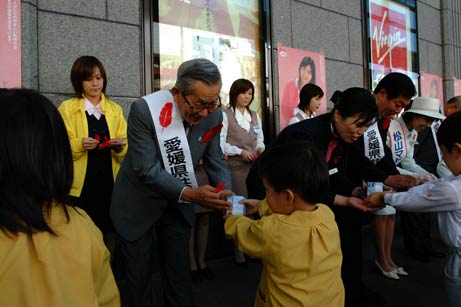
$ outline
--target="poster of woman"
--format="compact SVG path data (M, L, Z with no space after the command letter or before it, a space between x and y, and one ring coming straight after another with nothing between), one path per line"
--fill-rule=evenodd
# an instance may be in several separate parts
M454 85L454 96L461 96L461 80L453 77Z
M318 115L325 113L327 109L326 95L326 80L325 57L322 53L317 53L309 51L291 48L280 45L278 47L278 63L279 85L279 102L280 118L279 125L280 131L288 125L290 119L298 113L299 93L305 84L314 84L318 86L323 90L324 94L321 100L320 106L315 113Z
M426 96L438 99L440 102L441 106L443 106L444 99L442 77L438 76L438 75L421 72L421 96Z

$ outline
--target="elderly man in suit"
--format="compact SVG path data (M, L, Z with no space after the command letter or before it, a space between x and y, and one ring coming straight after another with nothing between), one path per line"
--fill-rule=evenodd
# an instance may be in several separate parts
M139 99L132 104L128 120L128 141L130 147L123 162L114 187L111 209L111 216L119 238L128 285L125 301L134 307L151 306L153 289L151 280L153 271L152 257L155 251L159 255L163 300L167 306L192 306L192 285L189 271L188 248L190 229L194 215L194 203L208 207L225 209L231 205L225 200L231 193L231 177L219 144L219 131L221 127L222 112L215 112L221 105L219 94L221 89L221 75L216 65L205 59L195 59L182 63L178 68L176 85L170 90L162 90ZM202 158L211 185L197 186L194 170ZM213 187L224 180L226 190L220 191ZM153 243L155 236L158 241L158 250L155 250Z

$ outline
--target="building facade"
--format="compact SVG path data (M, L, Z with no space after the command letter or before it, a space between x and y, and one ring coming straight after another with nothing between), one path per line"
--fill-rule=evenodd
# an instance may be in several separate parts
M152 23L159 20L152 13L176 2L186 5L203 2L207 8L222 0L187 1L121 0L79 0L65 1L43 0L21 0L21 82L23 87L33 88L46 95L57 105L73 93L70 81L70 68L77 57L87 54L96 56L104 63L108 77L107 95L122 105L127 116L131 102L155 89L155 69L163 62L158 63L152 55L156 53L155 41L157 36L162 35L158 27L152 27ZM261 79L258 111L263 115L267 139L273 137L279 130L279 103L281 94L279 88L278 50L280 46L316 52L324 56L326 77L325 88L328 99L336 89L342 90L351 86L372 87L372 77L370 73L369 43L367 36L367 0L265 0L256 2L258 6L260 33L260 55L256 57L259 64L257 73ZM408 57L414 62L415 71L420 77L422 72L442 77L444 98L454 97L456 79L461 79L461 4L459 0L422 0L414 1L396 0L391 1L409 8L409 19L414 18L411 49L416 46L416 54ZM243 5L248 1L236 1ZM180 39L173 36L171 40Z

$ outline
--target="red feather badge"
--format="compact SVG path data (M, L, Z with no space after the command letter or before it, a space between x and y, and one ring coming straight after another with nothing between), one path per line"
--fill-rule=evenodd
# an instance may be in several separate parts
M222 124L218 124L217 126L207 131L203 136L199 138L199 140L201 143L205 143L209 141L218 133L219 133L223 126Z
M216 188L216 193L218 193L222 191L225 184L225 182L223 181L219 183Z
M164 128L168 127L171 124L172 120L172 112L173 106L172 102L167 102L163 107L160 113L159 118L160 125Z
M382 128L384 129L388 129L391 121L392 120L392 116L387 116L382 122Z

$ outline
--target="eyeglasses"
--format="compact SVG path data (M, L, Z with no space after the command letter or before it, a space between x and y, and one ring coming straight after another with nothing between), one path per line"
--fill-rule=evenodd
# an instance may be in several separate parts
M221 98L219 97L214 101L210 103L202 103L194 105L195 104L190 103L181 90L180 92L183 97L185 101L189 106L192 110L193 112L197 112L197 113L205 109L207 109L210 113L215 111L222 106L221 102Z

